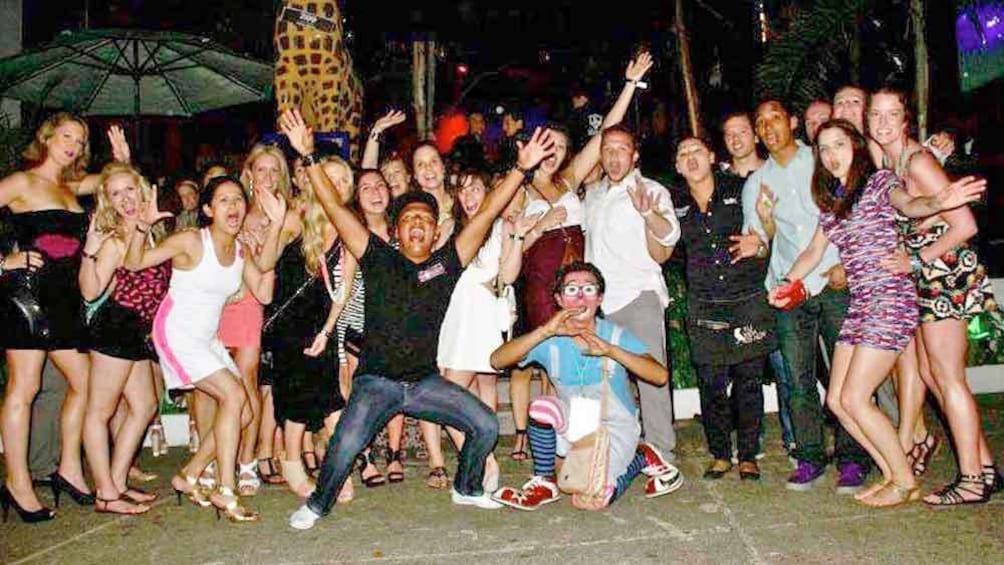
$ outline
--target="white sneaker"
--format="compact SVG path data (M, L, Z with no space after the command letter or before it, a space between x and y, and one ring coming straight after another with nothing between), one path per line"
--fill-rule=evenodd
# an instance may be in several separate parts
M682 474L675 466L670 465L665 473L659 476L650 477L646 483L646 498L653 498L665 495L677 491L684 483L684 478Z
M312 510L305 504L304 504L290 516L289 523L290 527L300 530L307 530L313 527L315 524L321 517Z
M458 492L454 489L451 489L451 499L454 504L461 505L468 505L475 506L482 509L486 509L490 510L502 508L504 505L491 499L490 495L487 492L480 495L464 495Z

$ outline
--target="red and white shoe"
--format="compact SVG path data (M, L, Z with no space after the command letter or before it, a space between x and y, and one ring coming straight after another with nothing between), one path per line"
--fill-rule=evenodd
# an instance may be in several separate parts
M501 488L492 495L492 499L502 504L519 510L532 511L543 505L556 501L560 499L559 491L556 482L541 476L534 476L519 489L508 487Z
M682 473L672 464L666 463L667 468L663 474L657 476L649 477L646 483L646 498L653 498L665 495L673 492L682 487L684 480Z
M669 463L656 447L644 441L640 441L637 447L637 451L641 453L645 459L645 465L641 472L648 477L654 477L663 475L672 470L677 468Z

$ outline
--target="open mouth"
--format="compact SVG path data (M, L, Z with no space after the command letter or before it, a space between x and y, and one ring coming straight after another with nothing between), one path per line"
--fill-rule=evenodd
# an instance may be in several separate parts
M407 231L407 237L409 242L419 242L424 241L425 237L425 231L420 228L413 228Z
M240 229L241 219L239 213L231 213L226 215L226 224L228 228L236 229Z

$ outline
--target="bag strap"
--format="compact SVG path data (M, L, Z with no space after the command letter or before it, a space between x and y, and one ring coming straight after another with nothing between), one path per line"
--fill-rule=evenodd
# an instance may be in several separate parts
M602 382L601 405L601 411L600 420L601 424L605 420L607 415L609 382L614 370L613 364L613 360L608 357L604 356L602 363ZM610 341L610 345L617 346L623 330L619 325L614 325Z

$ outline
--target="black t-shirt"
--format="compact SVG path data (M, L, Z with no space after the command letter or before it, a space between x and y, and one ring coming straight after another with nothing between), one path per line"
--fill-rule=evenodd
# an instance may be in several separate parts
M359 260L365 284L365 321L366 345L356 374L373 374L400 381L416 381L438 371L436 360L440 328L446 313L452 293L463 269L452 238L421 265L413 263L378 236L371 235L366 251Z
M739 176L716 173L714 190L706 214L702 212L686 187L672 192L674 206L682 228L681 242L686 248L687 285L690 295L702 300L733 299L762 290L767 267L766 259L750 258L744 259L733 265L728 248L732 243L728 236L741 235L743 223L742 198L743 181Z

